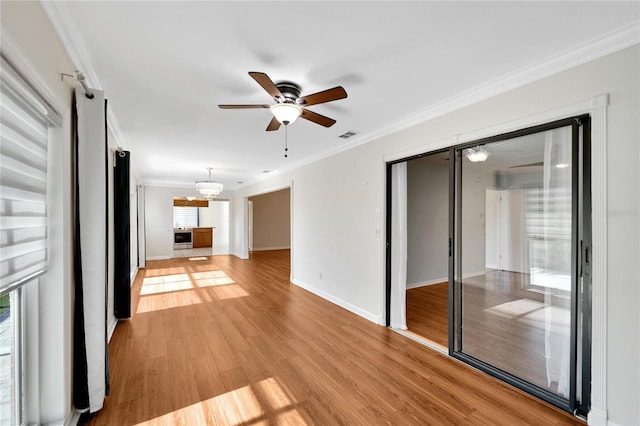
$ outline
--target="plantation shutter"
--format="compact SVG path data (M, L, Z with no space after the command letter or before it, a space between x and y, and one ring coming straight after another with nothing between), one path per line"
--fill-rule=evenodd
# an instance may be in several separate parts
M47 160L48 128L49 124L59 124L59 116L17 72L3 56L2 58L0 112L0 293L5 293L14 289L44 273L47 268Z
M198 227L198 207L174 207L174 221L175 227Z

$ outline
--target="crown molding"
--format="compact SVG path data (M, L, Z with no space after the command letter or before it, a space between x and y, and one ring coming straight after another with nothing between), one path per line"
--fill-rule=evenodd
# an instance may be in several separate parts
M83 38L77 28L75 21L70 12L66 2L58 2L41 0L40 4L60 39L72 62L76 68L84 74L89 85L99 90L104 90L95 71L90 60L90 56L89 51L84 43Z
M545 78L635 45L640 44L640 20L610 32L599 38L526 67L495 79L454 96L405 117L375 131L360 135L348 143L295 163L288 167L280 169L281 173L287 172L329 157L367 143L425 122L435 118ZM241 185L238 189L256 184L258 180L254 179Z
M293 164L281 170L281 172L290 171L329 157L465 107L528 84L626 48L640 43L640 21L635 22L612 31L595 40L588 41L577 47L553 56L534 64L495 79L437 103L393 122L388 125L355 138L350 142ZM66 3L42 0L40 2L75 66L84 73L90 86L103 90L90 58L87 48ZM116 115L108 104L108 125L118 145L125 148L125 139L118 122ZM258 179L253 179L234 189L240 189L258 183Z
M368 133L337 150L326 155L329 156L341 151L346 150L397 132L446 114L545 78L616 52L640 43L640 20L628 25L617 29L597 39L539 62L500 77L466 91L442 101L401 119L373 132Z
M82 36L77 27L73 17L66 2L61 2L41 0L40 4L60 39L76 70L81 71L85 76L89 86L98 90L104 90L97 73L92 63L89 51L85 44ZM117 146L126 149L125 139L118 122L116 115L112 109L110 103L107 103L107 125L113 136ZM133 174L138 174L136 169Z

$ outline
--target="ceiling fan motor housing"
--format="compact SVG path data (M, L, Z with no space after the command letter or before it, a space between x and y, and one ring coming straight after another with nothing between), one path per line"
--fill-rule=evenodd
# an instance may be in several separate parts
M284 102L295 103L299 97L301 92L301 87L297 84L293 82L289 81L280 81L274 84L281 93L285 99L284 98Z

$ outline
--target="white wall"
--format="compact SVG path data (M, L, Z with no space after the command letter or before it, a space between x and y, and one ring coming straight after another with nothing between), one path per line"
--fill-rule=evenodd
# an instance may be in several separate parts
M484 274L486 265L485 256L486 215L485 198L486 188L493 186L493 180L490 174L463 166L462 179L461 214L462 273L463 277Z
M233 239L235 249L244 249L246 222L245 197L293 182L293 221L292 255L293 281L371 320L382 322L384 315L384 220L377 212L384 207L384 157L398 156L405 152L426 152L454 144L458 134L467 134L518 121L585 101L605 93L611 94L607 112L608 244L608 262L607 397L609 419L617 424L639 424L640 416L637 402L640 398L640 345L639 286L640 230L639 103L639 49L637 45L621 51L422 123L333 156L238 190L233 203L238 206L233 215L237 225ZM528 125L537 124L532 117Z
M138 206L137 191L138 179L130 164L130 234L130 255L131 285L133 285L133 281L138 269ZM132 159L129 161L133 162L136 160Z
M407 161L407 288L412 288L426 284L431 284L448 281L449 196L449 169L448 164L435 164L431 161L426 161L427 157Z
M253 202L253 250L268 250L285 249L290 248L290 189L286 189L248 198Z
M213 244L223 245L227 246L229 243L229 200L211 200L208 207L201 207L198 209L199 213L199 227L213 227Z

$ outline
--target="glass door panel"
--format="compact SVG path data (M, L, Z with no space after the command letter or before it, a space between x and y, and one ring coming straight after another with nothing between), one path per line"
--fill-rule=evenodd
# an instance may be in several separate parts
M575 392L572 360L575 356L574 327L575 286L577 265L576 256L577 202L575 195L575 125L569 124L564 126L457 150L456 159L456 255L454 270L456 317L454 321L456 333L453 350L510 377L563 400L573 399Z

